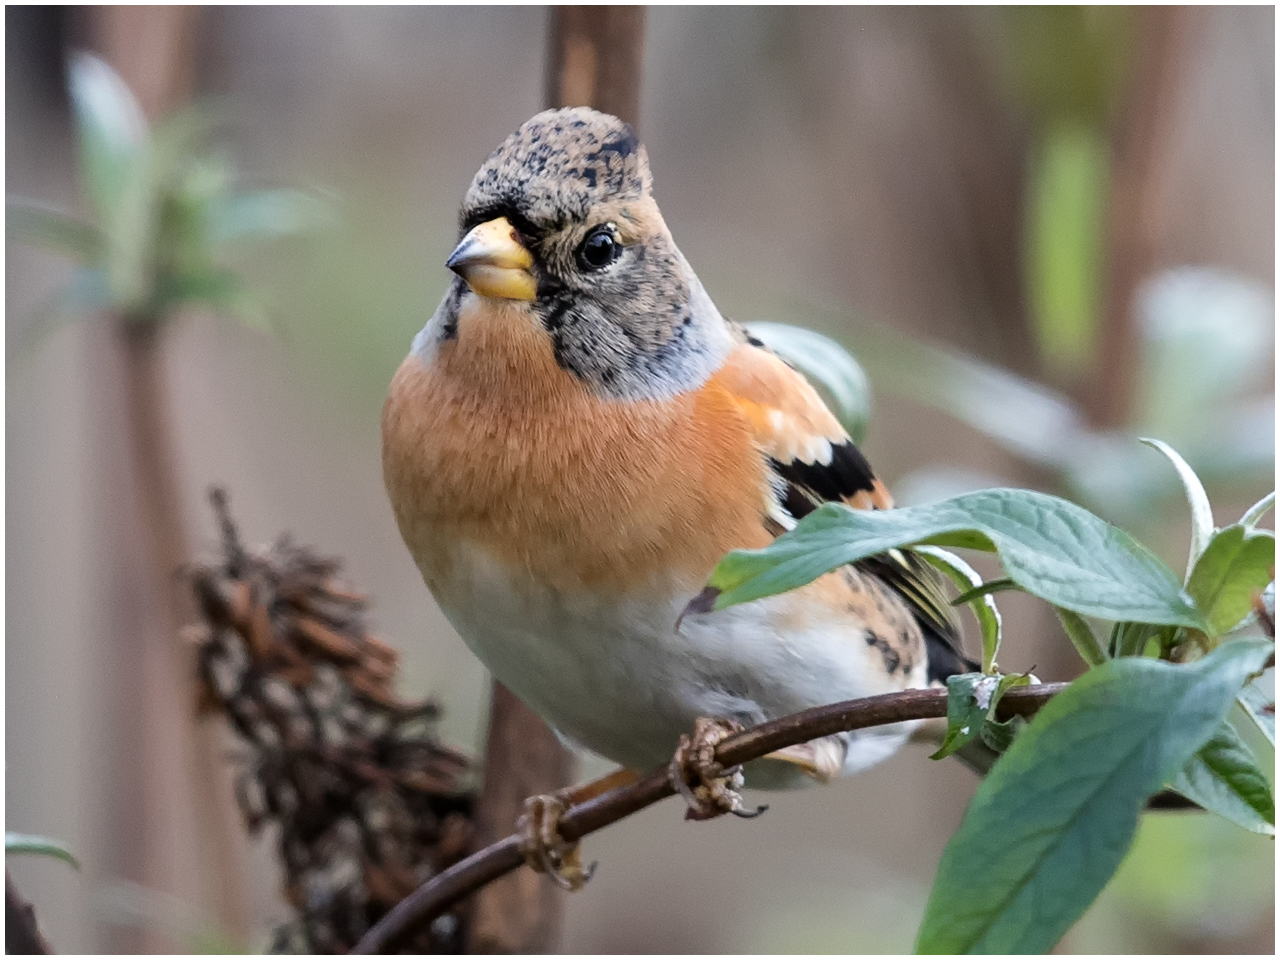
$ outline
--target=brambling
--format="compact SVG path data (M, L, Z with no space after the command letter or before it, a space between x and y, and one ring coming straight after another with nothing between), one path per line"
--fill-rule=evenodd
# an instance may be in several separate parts
M676 246L653 197L646 151L627 124L594 110L576 108L541 112L505 140L477 172L463 201L459 242L446 264L456 276L392 381L383 416L383 474L401 533L434 597L459 634L493 674L569 740L637 771L668 761L680 736L703 717L747 726L822 704L923 686L966 668L956 649L956 624L930 569L908 552L882 556L827 574L802 589L717 612L684 612L728 550L763 547L825 500L873 510L891 507L891 497L839 423L804 377L719 311ZM748 765L752 786L786 787L859 771L891 755L910 734L910 724L837 735Z

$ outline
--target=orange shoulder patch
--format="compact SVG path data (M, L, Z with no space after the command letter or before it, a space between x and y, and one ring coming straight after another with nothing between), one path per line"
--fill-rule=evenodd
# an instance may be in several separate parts
M712 380L712 385L726 392L752 429L755 442L770 459L775 472L787 485L783 506L797 519L823 502L838 501L859 509L890 508L893 500L839 422L806 379L769 350L746 341L733 351Z

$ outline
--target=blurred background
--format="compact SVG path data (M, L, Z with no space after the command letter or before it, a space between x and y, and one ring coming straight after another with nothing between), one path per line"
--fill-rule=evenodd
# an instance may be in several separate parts
M380 478L379 413L390 376L444 291L459 202L476 168L505 135L541 108L549 15L547 8L209 8L183 13L181 73L147 109L152 118L189 96L213 110L215 153L246 187L303 189L327 211L285 243L225 247L256 306L229 299L176 312L136 361L122 354L108 313L77 293L75 264L8 231L6 247L6 828L65 840L84 867L9 856L9 868L58 951L265 949L288 912L269 835L249 842L234 807L228 757L236 743L216 720L197 725L158 587L141 574L158 536L182 562L217 550L207 487L224 484L246 540L266 543L282 532L344 558L347 577L373 594L376 632L402 651L401 693L442 703L441 738L475 755L483 748L488 681L434 605L396 531ZM876 404L864 450L905 504L985 486L1019 484L1066 495L1129 529L1180 570L1191 526L1174 472L1134 437L1156 435L1179 449L1206 480L1219 523L1231 522L1274 485L1274 10L1270 8L653 8L646 15L640 119L660 205L681 248L727 316L810 326L842 342L866 367ZM755 822L684 823L675 804L662 804L586 840L598 876L568 903L561 948L570 952L907 952L942 850L977 782L965 768L913 746L883 766L825 789L770 797L771 813ZM1274 947L1274 843L1208 817L1149 814L1125 867L1060 948L1067 952L1270 952ZM95 8L6 7L6 191L87 217L66 80L69 50L145 51L146 37ZM1068 680L1079 667L1055 620L1028 598L1006 593L1003 667ZM152 397L171 437L171 530L153 518L122 421L146 406Z

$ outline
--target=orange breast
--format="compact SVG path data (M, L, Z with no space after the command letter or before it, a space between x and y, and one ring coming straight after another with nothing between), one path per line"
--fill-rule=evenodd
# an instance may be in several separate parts
M384 476L402 533L426 576L447 577L451 548L460 541L480 545L497 559L522 566L541 583L552 588L629 591L655 579L674 576L695 593L718 559L731 548L764 546L770 539L761 521L768 494L765 464L734 398L714 379L691 393L664 400L623 401L598 398L556 364L548 338L519 306L487 307L483 317L462 315L459 338L442 343L429 362L410 354L394 377L383 418Z

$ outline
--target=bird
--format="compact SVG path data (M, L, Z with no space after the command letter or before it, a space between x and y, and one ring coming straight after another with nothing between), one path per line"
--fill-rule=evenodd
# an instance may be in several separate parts
M858 509L890 509L892 496L811 384L742 325L723 316L677 246L655 200L647 153L629 124L587 107L542 111L519 127L485 160L464 194L448 289L392 380L382 418L384 481L402 537L442 612L489 671L550 724L563 739L639 772L668 761L681 736L698 727L715 735L823 704L936 684L967 668L955 617L934 570L917 555L897 550L834 571L797 590L718 611L690 608L717 562L732 549L765 547L821 504L834 501ZM787 788L858 772L894 754L912 731L909 723L836 735L755 761L745 769L752 788Z

